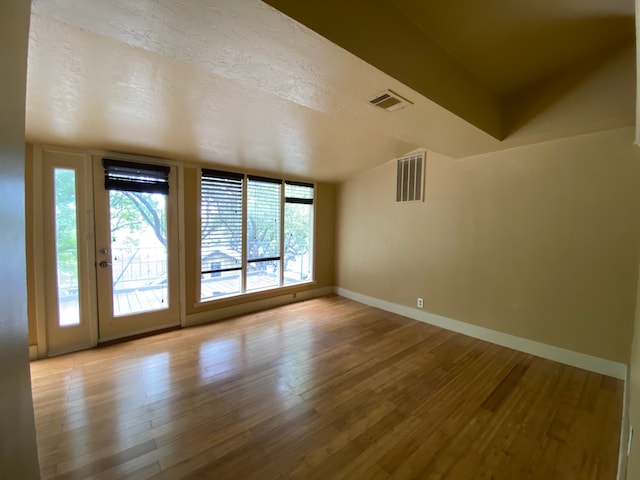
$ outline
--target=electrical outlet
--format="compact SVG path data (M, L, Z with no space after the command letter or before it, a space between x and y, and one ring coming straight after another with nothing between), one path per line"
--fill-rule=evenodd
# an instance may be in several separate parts
M417 298L417 307L419 308L423 308L423 298Z

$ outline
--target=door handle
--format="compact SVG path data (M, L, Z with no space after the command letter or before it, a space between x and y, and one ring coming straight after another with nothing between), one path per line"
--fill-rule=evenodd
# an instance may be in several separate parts
M108 267L112 265L112 263L105 261L101 261L99 264L100 267L104 268Z

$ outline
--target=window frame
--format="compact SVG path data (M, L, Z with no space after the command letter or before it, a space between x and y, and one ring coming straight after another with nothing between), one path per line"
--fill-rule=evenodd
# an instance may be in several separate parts
M282 203L282 229L281 233L282 237L281 248L282 264L281 273L281 287L287 287L297 285L306 281L292 283L285 283L286 264L287 252L285 248L286 240L286 213L287 205L311 205L311 222L310 226L311 230L308 240L309 257L308 262L309 262L310 278L309 282L315 282L315 233L316 211L315 207L316 193L316 188L315 184L290 180L284 180L283 185L282 194L283 198ZM287 185L294 187L299 187L310 188L312 194L311 198L306 198L295 196L287 196Z
M315 254L316 214L316 201L317 187L316 183L296 181L278 178L254 175L238 172L208 169L203 167L199 169L197 188L197 249L196 292L195 305L200 306L221 301L245 296L249 296L269 291L290 290L303 285L315 284ZM241 280L240 292L206 298L202 298L202 225L203 177L208 174L228 175L242 178L242 209L241 213L242 235L241 266L240 270ZM251 261L255 263L256 259L248 260L248 240L247 236L249 179L271 183L276 183L280 185L279 217L279 247L280 255L277 260L279 264L279 278L278 285L248 290L247 285L248 266ZM309 262L310 273L309 278L295 283L285 283L284 261L285 251L284 252L286 227L285 220L285 211L286 203L304 203L312 205L312 217L309 227L309 247L310 251ZM312 189L312 198L308 199L285 198L286 184L308 187ZM271 260L270 256L267 260Z
M198 186L198 229L199 233L198 237L198 269L200 277L197 283L197 303L202 302L202 283L203 275L208 275L216 273L222 274L232 271L238 271L240 276L239 292L215 297L212 299L224 298L242 293L244 290L244 278L245 260L243 254L246 242L244 235L245 226L243 213L246 200L246 188L244 175L238 173L207 169L202 168L200 171ZM203 205L202 201L204 177L211 179L210 187L220 187L225 186L233 191L235 189L239 187L240 191L240 200L239 204L241 213L239 221L240 225L240 266L238 267L219 269L203 269L202 258L203 245L202 238L202 231L203 227L202 218L202 211ZM235 205L239 198L230 198L229 204Z
M282 238L284 223L283 206L282 201L284 189L284 180L252 175L245 176L245 184L247 192L247 202L243 210L243 214L246 218L247 227L243 233L246 243L246 261L243 266L245 267L245 287L243 293L251 293L284 286L283 285L283 264L282 260L283 256L283 238ZM266 185L278 185L279 189L279 194L276 200L277 202L279 214L277 230L278 240L278 255L271 255L255 257L252 255L250 259L248 248L250 241L248 237L249 205L249 198L251 186L250 182ZM279 285L248 289L249 266L252 264L257 264L264 262L276 262L278 266L278 284Z

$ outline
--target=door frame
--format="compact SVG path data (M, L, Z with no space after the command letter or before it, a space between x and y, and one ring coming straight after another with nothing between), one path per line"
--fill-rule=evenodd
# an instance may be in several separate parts
M87 227L86 237L88 244L88 255L85 268L88 272L88 309L90 313L90 336L87 348L95 347L102 341L109 341L99 337L96 265L95 210L94 199L95 159L105 157L136 162L156 163L175 167L175 177L174 188L177 193L175 201L176 216L178 267L176 272L179 303L178 312L180 326L185 328L186 324L185 248L184 239L184 168L182 162L158 158L90 149L84 150L44 145L33 145L32 153L27 160L32 166L32 178L26 180L31 186L31 194L33 213L28 221L32 222L33 237L26 240L32 244L32 262L26 263L33 278L34 290L31 294L33 302L35 322L37 333L37 358L43 358L72 351L50 351L48 339L47 316L47 293L51 287L47 285L47 259L44 220L45 198L43 189L44 175L44 153L48 152L66 155L82 155L85 159L85 181L84 186L87 197L86 223Z
M167 221L167 259L168 277L169 289L169 308L165 310L158 310L117 317L113 317L113 295L112 288L107 288L109 296L100 296L100 281L110 286L112 280L111 269L101 269L96 263L95 272L96 284L98 288L97 304L98 342L106 342L163 329L182 326L181 301L180 249L179 198L179 166L175 162L149 157L140 157L118 154L93 154L92 159L94 174L94 195L95 253L96 261L102 259L98 253L110 235L110 220L109 191L104 189L104 169L102 165L103 158L127 161L144 164L167 166L171 168L169 179L169 192L166 203ZM143 328L126 331L116 324L120 318L126 318L146 324ZM159 325L151 325L152 321L148 320L152 315L162 319ZM112 254L109 240L109 259ZM112 324L107 328L107 322ZM105 334L105 330L112 330Z
M33 199L33 273L35 288L34 301L37 331L37 345L38 359L82 349L91 348L98 344L96 283L94 270L95 260L95 251L93 203L93 179L91 159L87 152L55 147L44 147L35 145L33 149L33 177L32 181ZM79 192L83 208L77 209L77 223L85 228L78 228L79 272L80 289L84 291L83 296L83 314L88 317L83 321L88 322L88 334L86 342L52 350L48 317L52 308L52 297L57 294L57 284L55 278L55 259L51 240L55 238L52 219L45 212L45 202L49 201L44 194L51 194L50 186L45 188L45 181L55 167L55 162L51 165L46 164L46 153L77 158L82 164L83 178L78 178Z

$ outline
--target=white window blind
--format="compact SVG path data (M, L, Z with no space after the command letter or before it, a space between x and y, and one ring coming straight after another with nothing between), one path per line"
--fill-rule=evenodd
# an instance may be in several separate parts
M314 188L313 184L290 181L285 181L285 202L290 203L313 204L314 192Z
M247 290L276 286L280 285L280 262L281 258L280 245L280 238L282 181L264 177L248 176L247 183Z
M242 258L243 174L202 169L201 196L201 300L208 299L220 296L240 293L242 286Z
M201 182L201 241L200 302L228 296L311 281L313 274L314 184L213 170L202 169Z

